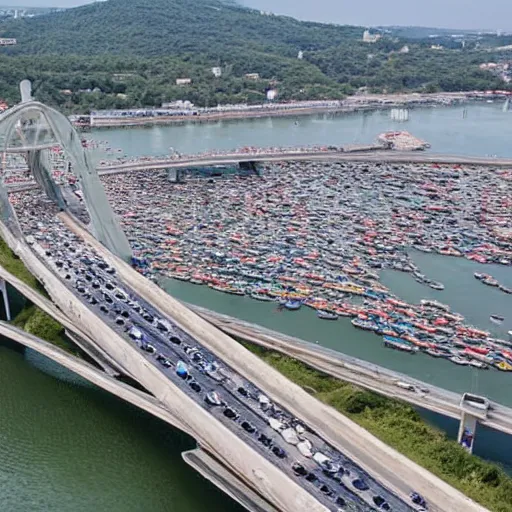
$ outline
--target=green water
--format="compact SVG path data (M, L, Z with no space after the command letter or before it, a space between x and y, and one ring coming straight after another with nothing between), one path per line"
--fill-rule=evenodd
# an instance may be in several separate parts
M329 322L317 319L314 311L305 307L298 311L277 311L275 304L256 301L250 298L231 295L181 281L165 280L164 288L176 298L254 323L334 349L456 392L470 391L483 394L501 403L512 406L512 397L509 391L512 384L512 375L492 370L485 371L457 366L452 363L420 354L413 355L384 348L380 336L354 328L349 319L341 318L336 322ZM473 272L478 271L489 273L508 286L512 286L512 273L509 267L479 264L463 259L415 252L413 257L423 273L436 280L443 282L446 287L444 291L436 291L418 283L407 274L391 271L383 271L382 282L400 297L416 304L423 298L433 298L450 305L452 309L464 315L468 322L478 327L491 330L494 335L506 337L506 331L512 328L512 296L486 286L474 279ZM489 321L490 314L501 314L507 318L502 326L497 327Z
M24 354L0 345L0 511L5 512L146 512L196 512L206 510L241 512L240 508L191 469L181 459L181 451L195 447L194 441L166 424L90 385L43 357L29 351Z

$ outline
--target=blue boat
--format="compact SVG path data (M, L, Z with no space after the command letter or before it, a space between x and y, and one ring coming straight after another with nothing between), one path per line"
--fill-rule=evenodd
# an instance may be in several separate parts
M384 345L387 347L392 348L413 354L419 351L417 347L413 346L405 340L396 337L390 336L383 336Z
M289 310L298 310L301 308L302 304L302 302L301 301L293 300L288 300L284 305L285 308Z

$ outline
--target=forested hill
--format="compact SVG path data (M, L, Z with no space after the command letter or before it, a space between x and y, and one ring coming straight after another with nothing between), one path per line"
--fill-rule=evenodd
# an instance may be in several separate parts
M298 21L288 17L267 15L226 0L109 0L42 16L0 22L0 36L17 38L17 46L0 48L0 97L10 104L19 101L18 82L26 78L32 80L35 98L67 111L86 112L92 109L153 106L176 100L188 100L199 106L214 106L220 103L264 102L269 88L277 89L279 100L337 99L363 88L376 92L425 91L453 91L512 87L495 74L479 68L482 62L496 62L502 57L474 44L461 48L460 43L450 41L443 50L431 49L432 40L406 40L391 33L372 45L362 41L363 27L332 25ZM211 67L222 67L222 77L214 77ZM191 82L185 88L178 84L178 78L189 78ZM298 58L299 51L303 51L303 59Z
M8 52L15 54L77 54L81 55L116 54L127 54L149 56L190 53L222 54L235 48L262 49L296 56L299 50L319 50L341 44L350 39L361 38L363 29L357 27L328 25L298 21L292 18L280 16L269 16L233 3L216 0L108 0L36 18L15 20L0 25L0 37L15 37L19 44Z

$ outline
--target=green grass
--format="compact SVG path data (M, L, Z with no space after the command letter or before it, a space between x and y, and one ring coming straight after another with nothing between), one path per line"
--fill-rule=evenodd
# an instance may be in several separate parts
M37 280L29 271L25 266L20 258L17 257L4 240L0 238L0 266L12 274L31 287L38 291L42 291L42 285Z
M37 306L30 304L23 309L12 322L15 326L31 334L51 343L60 348L80 358L80 352L70 340L65 336L64 327Z
M302 387L317 398L350 418L387 444L417 463L490 510L498 512L512 512L512 479L498 465L487 462L469 453L439 430L425 422L412 407L398 400L393 400L325 375L292 358L246 343L242 343L251 351L292 381Z

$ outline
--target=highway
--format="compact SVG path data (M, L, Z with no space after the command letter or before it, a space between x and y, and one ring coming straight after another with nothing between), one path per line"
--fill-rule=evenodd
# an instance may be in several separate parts
M369 390L371 390L389 397L399 399L416 406L459 420L461 416L460 402L461 395L390 370L346 355L336 351L253 324L199 307L187 304L193 310L226 333L269 349L277 351L299 360L320 371ZM491 428L512 435L512 409L492 401L486 419L479 422ZM415 390L407 390L396 386L397 381L405 382L414 386Z

